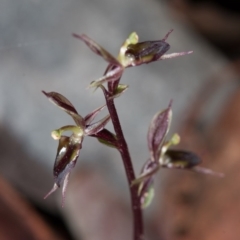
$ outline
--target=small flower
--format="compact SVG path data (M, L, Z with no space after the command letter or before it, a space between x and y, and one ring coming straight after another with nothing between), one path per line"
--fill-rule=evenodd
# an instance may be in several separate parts
M135 66L148 63L159 60L170 48L170 45L165 41L173 30L172 30L167 33L167 35L161 40L151 41L147 41L138 43L137 41L129 43L126 47L126 49L124 53L124 57L122 57L122 62L124 62L124 66L128 67L131 66Z
M69 177L71 171L74 167L82 147L82 142L85 136L94 136L106 141L110 138L112 141L112 136L107 130L103 129L110 119L110 116L108 115L99 121L94 123L92 123L98 113L106 106L99 107L83 118L76 110L69 100L60 94L55 92L51 92L47 93L43 91L43 92L48 98L52 102L62 109L72 117L76 124L77 125L68 125L55 130L51 134L54 139L59 141L53 172L55 181L53 188L51 190L44 198L45 199L63 184L62 191L62 205L64 205L64 199ZM64 135L65 132L71 132L70 137Z
M167 59L185 55L193 53L192 51L176 53L168 54L164 54L170 49L170 45L166 41L168 37L173 30L170 30L162 40L150 41L138 42L139 38L136 32L132 32L122 45L120 49L119 54L117 58L114 57L106 50L90 38L84 34L80 35L74 33L73 36L81 40L95 53L100 56L109 63L109 67L104 76L96 80L92 81L89 87L93 87L97 88L101 85L106 82L115 82L113 89L117 88L120 79L122 75L125 68L130 67L137 66L143 64L145 64L159 60Z
M150 157L144 165L142 169L139 177L132 182L132 185L139 184L139 197L142 204L142 208L146 207L150 204L152 200L154 195L153 180L155 173L161 168L168 168L185 169L206 174L210 174L218 176L223 178L223 174L214 172L212 170L197 166L201 163L200 158L195 154L191 152L182 150L173 150L169 149L172 145L176 145L180 142L180 138L178 134L174 134L172 138L168 141L165 140L170 127L172 116L172 112L171 108L172 104L172 100L169 104L168 108L163 111L156 114L153 118L150 124L148 131L148 136L147 136L149 152L150 152Z

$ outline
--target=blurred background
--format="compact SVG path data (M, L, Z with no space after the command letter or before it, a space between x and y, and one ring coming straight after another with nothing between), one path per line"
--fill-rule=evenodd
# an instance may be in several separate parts
M78 240L115 240L132 239L132 219L129 201L129 192L124 171L120 157L117 151L101 145L93 138L85 138L77 165L71 175L64 208L61 207L61 190L57 191L44 201L43 196L50 190L53 184L52 170L58 143L51 138L50 132L62 126L72 124L72 119L48 101L40 90L59 92L68 98L83 116L104 103L104 99L100 91L93 92L86 88L91 81L101 77L107 65L99 56L95 55L80 41L72 37L72 33L85 33L116 56L122 43L132 31L137 31L141 41L162 39L170 29L175 29L167 40L171 46L170 52L194 50L193 54L182 57L127 69L121 81L130 86L127 92L120 98L115 101L132 157L136 173L140 171L141 167L148 157L146 134L151 119L156 112L165 108L173 98L173 121L170 133L179 132L182 140L179 148L193 151L200 155L204 166L226 174L224 179L181 171L162 170L155 182L156 195L151 207L144 211L146 234L146 239L157 240L178 240L239 239L240 231L240 187L238 183L240 179L240 93L239 88L240 66L240 10L236 1L172 0L100 0L53 0L49 1L31 0L0 0L0 192L0 240L30 239L51 240L57 239ZM111 123L107 128L112 129Z

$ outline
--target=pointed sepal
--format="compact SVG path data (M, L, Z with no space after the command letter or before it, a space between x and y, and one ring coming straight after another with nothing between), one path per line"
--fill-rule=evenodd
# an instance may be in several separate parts
M226 175L224 173L216 172L210 169L199 166L196 166L192 168L192 171L200 173L214 176L222 178Z
M159 163L155 161L153 161L150 159L148 159L146 163L144 165L142 169L139 177L132 181L131 185L135 185L139 184L147 179L151 178L160 168L161 167Z
M148 146L151 156L152 161L158 161L161 152L161 148L165 138L169 130L171 122L172 116L172 112L171 108L172 104L172 101L170 101L168 108L163 111L156 114L153 118L151 122L148 130L148 134L147 138L148 142Z
M79 115L77 111L74 107L72 103L65 97L59 93L55 92L48 92L42 91L45 96L53 103L59 107L67 113L72 117L76 124L83 128L85 127L84 121L82 117L82 116Z
M55 183L54 183L53 188L44 196L44 200L45 199L48 197L60 187Z
M79 35L74 33L73 35L74 37L79 39L83 41L92 51L103 58L108 62L115 65L120 65L119 61L114 57L106 50L90 38L86 35L85 34Z
M85 130L85 135L92 135L97 133L102 130L109 121L111 119L110 115L107 115L107 116L97 122L87 126Z
M129 86L124 84L118 84L117 88L115 89L114 94L110 97L107 99L109 100L119 97L127 90Z
M94 110L90 113L84 117L85 124L88 125L93 121L98 114L98 113L104 109L106 105L104 105Z
M97 88L103 84L107 82L109 83L110 82L114 82L116 81L122 76L124 68L123 70L122 66L117 66L119 67L116 67L108 72L102 77L96 80L92 81L88 87L90 88L94 87L92 88Z
M95 137L97 138L99 142L109 147L116 148L118 148L118 143L116 135L111 132L108 130L104 128L105 129L103 129L95 134L89 136Z
M134 185L138 185L138 195L140 199L142 209L148 207L152 201L154 196L154 192L153 181L154 176L159 169L160 169L160 165L156 161L152 161L149 158L142 168L140 176L133 181L131 185L134 186Z
M154 197L154 184L153 177L151 177L142 182L141 183L139 186L138 193L138 195L140 199L141 204L141 208L144 209L148 207L151 203Z
M180 57L186 55L192 54L194 52L192 51L187 51L185 52L179 52L175 53L165 54L158 59L160 60L164 60L173 58Z

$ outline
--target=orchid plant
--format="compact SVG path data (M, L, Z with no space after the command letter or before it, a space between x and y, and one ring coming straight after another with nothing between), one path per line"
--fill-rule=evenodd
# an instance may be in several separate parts
M83 140L85 136L94 137L107 146L113 147L119 151L124 165L128 181L131 198L134 228L133 235L133 240L144 240L144 232L142 216L142 209L148 206L152 201L154 194L153 180L156 173L162 168L170 168L187 169L193 171L222 176L222 174L216 173L210 170L198 166L201 162L198 156L191 152L180 150L173 150L169 147L179 144L180 138L176 133L168 142L166 139L170 126L172 117L172 101L170 101L169 106L163 111L156 114L151 121L148 132L147 140L150 157L144 165L138 178L136 177L134 171L127 144L123 133L114 101L118 97L122 95L129 86L121 83L120 82L121 76L126 68L147 64L152 62L190 54L192 51L176 53L166 54L170 47L166 40L172 31L171 29L162 40L138 42L138 35L134 32L125 40L121 47L117 59L106 50L86 35L81 35L73 34L73 36L81 40L95 53L108 62L108 66L103 76L96 80L90 83L89 88L102 89L106 103L83 117L78 113L72 103L60 93L43 91L44 95L73 118L75 125L67 125L53 131L51 135L54 139L59 141L53 172L55 181L53 188L45 197L46 198L55 191L62 185L62 206L64 203L65 195L70 173L75 165L81 149ZM103 110L106 106L109 114L97 122L92 123L99 112ZM111 120L114 128L114 132L107 130L106 125ZM70 136L65 135L66 132L71 132Z

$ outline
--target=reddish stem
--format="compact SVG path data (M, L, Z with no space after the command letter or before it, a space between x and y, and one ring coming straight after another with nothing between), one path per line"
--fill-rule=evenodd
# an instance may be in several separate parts
M118 115L115 106L114 101L113 99L109 100L108 100L106 96L106 102L108 109L109 113L111 117L114 128L118 141L118 149L121 155L124 165L128 181L130 191L133 216L134 232L134 240L143 240L144 238L144 233L142 216L142 212L141 208L140 199L138 196L138 186L136 185L132 186L132 181L135 180L135 175L130 155L127 144L124 137Z

